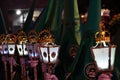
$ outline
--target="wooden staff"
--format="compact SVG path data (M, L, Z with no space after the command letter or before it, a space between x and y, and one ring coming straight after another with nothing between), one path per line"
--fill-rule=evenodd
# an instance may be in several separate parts
M2 56L2 60L4 64L5 76L5 80L8 80L7 67L7 63L6 56Z
M4 61L4 65L5 71L5 80L8 80L7 69L7 61Z
M37 69L38 61L36 60L32 60L30 61L31 67L35 68L34 69L34 80L37 80Z
M26 71L25 59L23 57L21 58L20 59L22 72L21 76L22 80L27 80Z

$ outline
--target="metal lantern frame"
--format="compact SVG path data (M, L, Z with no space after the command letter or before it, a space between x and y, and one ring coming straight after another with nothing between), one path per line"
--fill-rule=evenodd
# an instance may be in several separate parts
M57 61L57 57L58 59L60 45L51 44L47 44L45 45L41 45L40 48L41 53L42 61L47 64L55 64Z
M28 53L26 44L22 43L24 44L17 44L16 47L17 45L17 49L19 53L20 58L21 57L25 57L28 56Z
M15 50L16 45L14 44L1 44L0 47L0 52L2 56L14 56Z
M47 64L47 71L50 75L53 71L54 67L58 60L58 58L59 50L60 46L55 44L54 41L55 41L49 30L45 29L46 30L43 30L40 32L38 38L39 36L38 40L39 39L40 46L39 50L40 48L40 52L41 56L40 54L41 63L42 61L46 66Z
M40 53L39 48L39 43L34 43L36 44L27 44L26 43L28 52L29 58L29 59L36 60L40 59L39 58Z
M31 30L28 34L28 37L29 43L26 44L27 46L28 53L29 57L29 59L36 60L40 59L39 58L39 53L40 53L39 49L38 36L37 32L35 30Z
M10 56L14 56L15 54L15 49L16 45L14 44L7 44L8 48L8 55Z
M2 56L5 56L9 54L8 49L8 48L7 44L1 44L0 47L0 51Z
M96 65L97 65L97 70L98 72L107 71L112 71L114 68L115 55L116 47L115 45L107 45L109 46L105 46L93 47L89 48L91 49L92 56L94 60ZM100 51L102 52L99 52Z

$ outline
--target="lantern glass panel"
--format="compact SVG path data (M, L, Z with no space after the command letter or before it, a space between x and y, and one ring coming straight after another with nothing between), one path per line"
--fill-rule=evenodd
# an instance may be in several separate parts
M3 45L3 54L6 55L10 52L8 52L8 47L5 43L5 45Z
M48 63L49 62L48 57L48 48L46 47L40 47L42 59L40 60L43 60L44 63Z
M29 58L38 58L39 56L39 45L37 44L29 44L28 43L27 48L29 54Z
M28 50L29 54L29 58L32 58L33 56L33 49L32 45L27 45Z
M22 52L23 48L22 50L22 45L20 44L18 44L17 47L19 54L19 56L23 56L23 50Z
M4 54L3 53L3 48L1 44L0 46L0 55Z
M111 69L113 69L115 59L115 55L116 47L111 47Z
M8 44L8 47L9 55L14 55L15 51L15 45L13 44Z
M95 59L96 62L99 70L104 70L109 69L109 47L104 47L106 48L92 48Z
M27 48L25 44L23 44L23 52L26 57L28 54Z
M51 47L49 48L50 54L49 53L50 57L50 61L51 63L55 63L57 60L59 48L58 46L54 47Z

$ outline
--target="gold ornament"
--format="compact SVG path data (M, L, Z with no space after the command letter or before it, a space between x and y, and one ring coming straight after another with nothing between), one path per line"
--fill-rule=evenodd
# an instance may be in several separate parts
M16 43L16 36L13 34L10 34L6 35L6 41L8 44L12 44Z
M96 42L102 42L100 41L110 42L110 32L109 32L104 29L105 27L104 23L101 22L99 26L100 26L100 31L98 32L96 32L95 36Z
M39 42L42 43L53 43L54 41L54 39L50 32L48 30L44 30L40 32L39 35Z
M24 31L20 31L17 36L18 42L20 44L27 43L28 39L27 41L27 37Z
M0 37L0 44L2 44L6 43L6 35L5 34L1 34Z
M28 39L30 43L37 43L38 41L38 35L36 31L35 30L31 30L28 34Z

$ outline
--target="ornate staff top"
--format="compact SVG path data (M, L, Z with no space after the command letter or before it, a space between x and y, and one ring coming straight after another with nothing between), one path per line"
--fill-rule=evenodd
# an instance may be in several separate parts
M50 43L54 43L54 39L50 32L51 31L45 30L44 30L40 32L39 35L39 42L42 43L46 43L44 44Z
M17 36L18 42L20 44L27 43L28 40L26 35L24 31L20 31Z

